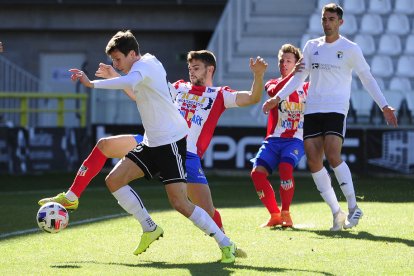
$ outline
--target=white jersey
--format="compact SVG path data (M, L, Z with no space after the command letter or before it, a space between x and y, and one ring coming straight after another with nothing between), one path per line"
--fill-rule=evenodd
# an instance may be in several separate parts
M382 109L387 103L384 97L370 72L370 68L365 59L359 46L355 43L341 36L334 43L325 43L325 37L309 40L306 44L303 51L303 60L305 67L303 71L295 74L293 78L285 85L277 95L283 99L290 94L301 85L308 75L310 82L305 110L305 114L334 112L344 114L346 117L349 107L350 95L351 91L352 71L355 70L359 77L364 76L364 80L368 80L370 85L366 87L368 91Z
M162 64L152 55L146 54L133 64L130 71L127 75L112 79L93 81L95 88L120 89L132 88L136 97L136 104L141 117L142 123L145 130L143 141L144 144L150 147L154 147L169 144L177 141L185 137L188 133L188 126L174 104L166 78L166 72Z
M308 41L304 48L303 53L305 66L305 70L308 70L310 75L310 83L307 101L305 109L305 114L321 112L335 112L347 115L349 107L349 103L351 90L352 72L353 68L357 72L361 72L370 69L365 59L359 46L355 43L341 36L334 43L325 43L325 37L322 37Z
M180 80L173 84L176 90L173 93L176 105L187 122L190 129L187 139L187 151L196 154L201 158L210 143L219 119L221 115L227 108L238 107L236 103L237 92L236 92L228 87L217 87L195 86L191 85L191 83Z

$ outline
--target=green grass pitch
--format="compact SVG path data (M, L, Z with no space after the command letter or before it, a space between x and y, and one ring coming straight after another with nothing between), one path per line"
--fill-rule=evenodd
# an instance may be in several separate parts
M225 265L218 263L220 252L213 239L205 235L188 220L170 208L162 184L155 181L137 181L132 184L143 200L155 221L165 229L164 237L152 244L146 252L137 257L132 254L141 234L140 226L131 216L127 216L104 186L104 175L99 175L82 196L79 209L71 214L68 228L57 234L49 234L39 231L35 220L38 199L66 190L72 180L72 175L49 174L42 176L0 176L0 256L0 275L247 275L413 275L414 268L414 181L408 178L355 177L354 181L360 206L365 214L359 225L355 229L333 233L328 230L332 222L329 206L323 203L310 177L297 177L295 195L291 209L295 229L272 228L262 229L257 227L268 218L267 211L261 204L248 177L225 177L211 176L209 179L215 205L221 212L226 232L249 256L245 259L237 259L235 264ZM346 204L342 195L340 204L345 211ZM272 182L277 192L277 178L273 177ZM337 195L341 195L338 185L334 182Z

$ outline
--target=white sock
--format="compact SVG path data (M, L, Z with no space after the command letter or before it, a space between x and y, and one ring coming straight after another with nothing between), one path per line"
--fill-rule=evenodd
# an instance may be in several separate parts
M150 216L138 195L129 185L123 187L112 193L114 197L118 200L118 204L127 212L132 215L138 220L142 227L143 232L147 232L155 230L156 226L157 226Z
M333 169L338 182L343 193L347 200L348 206L350 210L354 209L357 204L356 199L354 187L352 179L352 176L349 168L345 162L342 162L340 165Z
M331 208L332 214L334 214L338 212L340 208L336 195L332 187L331 183L331 179L328 172L324 166L320 171L317 172L312 174L313 179L321 195L324 200L329 206Z
M68 190L65 195L66 198L70 201L74 201L78 199L78 197L70 190Z
M219 228L206 211L196 205L194 210L190 217L189 218L194 224L195 225L207 235L214 237L220 248L221 247L232 245L230 240Z

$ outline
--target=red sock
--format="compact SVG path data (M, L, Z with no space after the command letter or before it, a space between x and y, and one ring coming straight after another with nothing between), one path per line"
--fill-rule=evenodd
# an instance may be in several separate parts
M90 154L84 161L79 169L70 189L76 196L80 197L82 193L86 188L92 179L97 175L104 165L107 159L107 157L103 154L99 148L95 146Z
M212 219L223 232L224 234L224 230L221 218L221 216L217 209L216 208Z
M282 203L282 211L289 211L289 208L293 198L294 192L294 186L293 171L293 167L290 163L283 162L279 164L279 171L281 182L281 184L279 190L280 195Z
M280 213L280 211L277 205L277 201L276 200L274 191L270 182L269 182L265 173L257 171L252 171L251 173L251 177L257 193L259 197L259 198L267 209L268 209L269 213Z

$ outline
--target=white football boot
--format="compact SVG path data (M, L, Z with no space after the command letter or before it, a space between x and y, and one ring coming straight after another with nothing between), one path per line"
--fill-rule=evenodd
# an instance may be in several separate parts
M333 216L333 227L330 228L330 231L341 231L345 224L347 216L345 212L343 212L340 208L339 211L335 214Z
M360 219L362 218L363 214L362 210L360 208L356 207L352 213L350 212L348 216L348 223L344 225L345 230L346 229L349 229L357 225L358 224Z

